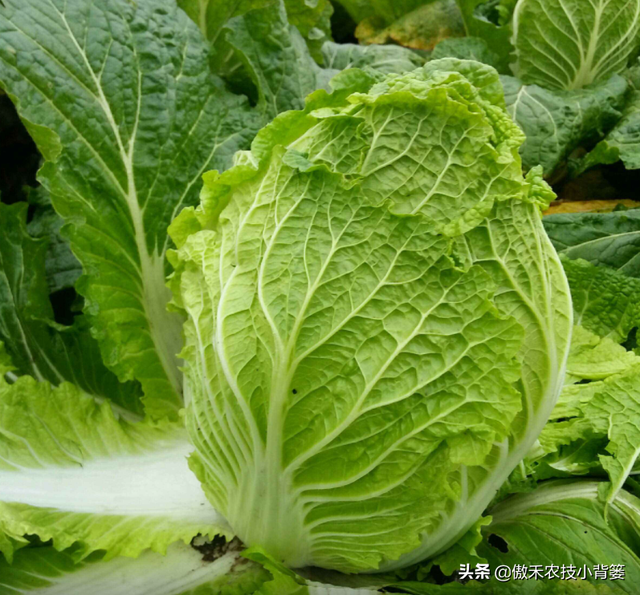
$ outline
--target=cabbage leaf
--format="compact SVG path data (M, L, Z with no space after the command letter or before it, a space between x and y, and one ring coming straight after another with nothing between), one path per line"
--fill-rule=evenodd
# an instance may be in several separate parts
M251 595L270 578L268 573L259 566L242 559L238 551L228 551L212 562L204 560L200 552L184 544L177 543L169 547L165 557L149 550L135 560L120 558L105 561L100 553L82 562L77 562L69 554L57 551L50 547L22 550L16 554L13 565L0 561L0 595L12 595L35 592L45 595L85 595L90 592L99 595L110 595L123 592L125 587L127 595L195 595L205 593L209 595Z
M628 86L623 76L614 75L609 79L593 85L588 88L568 91L544 88L535 84L527 85L514 77L502 76L508 110L510 114L526 135L526 139L521 149L523 164L526 170L541 164L546 176L551 176L557 168L565 162L576 148L599 141L606 132L619 121L626 101Z
M513 16L514 43L517 57L513 72L526 84L536 84L549 89L578 89L623 71L639 45L640 19L640 0L519 0Z
M26 232L27 204L0 205L0 298L2 302L0 309L0 338L11 359L14 374L25 375L57 385L63 382L72 382L85 392L99 398L107 398L124 410L137 415L142 413L139 386L134 382L120 383L115 375L104 366L97 343L91 335L84 315L76 317L71 327L55 323L46 276L47 240L33 238Z
M165 311L169 295L165 286L167 226L183 205L196 203L201 174L212 166L223 167L235 150L246 144L258 128L245 98L229 94L209 70L206 45L197 28L172 0L133 3L123 0L89 3L84 0L8 0L0 10L0 78L46 160L38 176L50 192L54 207L67 223L66 233L85 273L76 286L87 302L85 308L105 362L122 380L136 379L142 382L147 410L155 417L177 417L182 389L176 354L181 348L181 320L178 315Z
M134 557L148 548L163 554L170 544L178 540L190 541L198 533L214 535L225 531L223 521L208 503L200 485L189 469L186 460L192 448L182 427L165 423L156 425L123 419L113 412L108 402L99 403L68 382L56 388L26 376L10 384L0 377L0 534L5 536L3 552L10 562L14 548L26 544L23 535L36 535L44 541L51 539L55 548L62 551L73 546L72 556L78 561L98 550L106 550L106 559L121 555Z
M572 259L583 259L597 266L609 267L628 277L640 278L640 209L626 209L607 213L580 213L551 215L544 218L545 230L558 251Z
M596 565L624 565L626 580L595 580L587 574L586 580L513 580L508 583L510 593L539 594L557 593L616 594L634 594L637 582L640 578L640 500L626 491L620 492L610 507L607 519L601 494L609 488L606 483L593 480L574 480L543 483L533 492L512 497L491 510L493 521L486 529L486 538L479 548L480 553L488 560L492 568L502 565L520 565L528 568L527 577L533 566L542 566L543 575L547 566L574 565L582 577L583 565L592 570ZM593 587L586 581L593 581ZM501 545L495 545L501 539Z

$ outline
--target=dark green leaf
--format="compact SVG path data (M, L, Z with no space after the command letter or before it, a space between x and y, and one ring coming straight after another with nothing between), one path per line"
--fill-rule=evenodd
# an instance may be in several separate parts
M574 91L558 91L548 90L536 85L525 85L514 77L502 77L506 100L510 114L526 134L527 139L520 150L526 170L536 165L543 165L545 175L550 175L561 163L567 159L572 151L581 145L598 141L618 120L625 101L627 84L624 78L614 75L609 81L587 88Z
M628 277L607 267L598 267L584 260L573 260L563 257L563 265L570 285L574 311L574 322L602 337L608 337L619 343L624 341L631 330L640 324L640 280Z
M147 408L155 417L176 416L181 404L181 376L176 355L181 346L181 318L165 311L169 293L165 286L165 253L170 244L165 229L181 207L197 203L201 174L208 169L227 167L235 150L246 147L261 122L259 116L251 111L245 99L232 96L209 71L207 45L197 28L172 0L107 0L97 3L86 0L6 0L0 12L0 80L12 98L47 161L40 173L41 182L50 192L55 210L65 219L70 243L85 272L76 288L86 299L86 310L106 363L122 380L137 379L143 384Z
M640 576L640 501L626 492L621 492L609 509L609 518L605 519L605 507L599 492L607 489L607 484L586 480L566 481L543 483L533 492L512 497L490 511L493 521L485 533L487 537L478 550L488 560L493 569L503 564L512 568L516 565L527 566L529 573L532 566L541 566L543 574L546 566L572 565L581 569L585 566L593 570L595 565L625 565L626 580L597 580L587 572L586 581L608 586L612 593L635 595ZM513 580L503 584L499 593L534 594L583 592L578 580L573 592L570 580L530 580ZM495 546L498 540L502 540L502 546Z
M304 107L304 98L318 87L322 70L311 57L303 40L297 29L288 23L285 9L282 2L266 8L254 10L231 20L225 27L227 41L243 63L257 89L259 97L259 109L265 114L265 123L271 120L280 112Z
M432 60L450 57L467 60L475 60L491 66L497 69L501 66L497 54L490 49L484 39L473 37L465 37L463 38L449 38L439 43L435 48L431 56Z
M43 238L47 240L48 246L46 260L46 275L51 294L64 289L72 288L82 273L82 267L72 252L68 242L60 233L64 220L54 211L47 190L41 186L35 189L30 190L28 197L30 202L34 207L33 215L28 225L28 233L36 238Z
M384 74L401 73L413 70L424 64L425 60L421 55L409 49L394 45L380 45L374 44L365 46L353 44L338 44L331 42L326 42L322 49L325 68L337 71L353 68L364 68L368 67Z
M610 267L629 277L640 278L640 209L631 209L607 213L578 213L551 215L544 218L544 224L546 231L557 250L572 259L583 259L595 265Z
M109 399L124 408L135 413L142 413L139 387L134 383L120 384L115 375L108 371L102 363L97 342L91 337L85 318L80 316L72 327L64 327L53 322L53 311L48 298L49 292L45 275L46 240L34 239L27 234L25 222L27 205L23 202L10 206L0 204L0 339L4 344L17 374L28 374L39 380L46 380L56 385L66 381L74 383L90 394Z
M512 54L514 49L511 43L512 29L510 24L500 25L492 22L483 15L480 8L482 4L487 4L487 0L456 0L461 12L467 35L484 39L490 50L494 52L499 58L499 73L504 74L509 73L509 66L512 61Z

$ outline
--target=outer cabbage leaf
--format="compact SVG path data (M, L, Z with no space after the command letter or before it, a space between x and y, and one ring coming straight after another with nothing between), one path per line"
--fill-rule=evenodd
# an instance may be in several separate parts
M607 337L618 343L624 342L632 329L640 325L640 280L626 276L615 270L605 267L596 266L584 260L572 260L563 256L562 261L570 285L575 314L575 323L602 337Z
M441 572L447 576L452 576L455 572L459 570L462 563L468 563L474 565L478 563L486 563L486 561L477 554L477 546L482 542L482 528L491 522L491 517L481 517L455 544L420 568L417 573L417 578L423 578L428 575L433 566L437 566Z
M44 541L51 539L55 548L61 550L74 546L73 558L79 560L96 550L106 550L106 558L122 555L135 557L147 548L163 553L170 544L178 540L190 541L198 533L213 535L220 530L221 519L208 503L200 485L188 468L186 458L192 449L184 429L166 424L132 423L116 417L107 401L100 404L68 383L54 389L47 383L24 377L9 385L0 377L0 533L20 542L23 535L37 535ZM5 555L11 558L12 550L5 545Z
M608 485L587 480L549 482L542 484L531 493L514 496L490 510L493 520L486 530L487 538L478 549L494 569L499 565L532 567L541 566L543 575L547 566L573 565L582 574L584 566L591 569L596 565L624 565L626 580L598 580L586 573L586 581L608 588L603 593L634 594L640 575L640 501L625 490L619 493L605 518L605 506L599 495ZM554 579L533 580L511 580L498 588L497 593L531 594L566 593L592 593L596 595L603 591L582 589L583 581L578 579L575 591L571 588L572 581ZM496 547L496 539L495 535L503 541L501 548Z
M277 12L281 6L286 9L286 21L290 23L304 36L314 57L320 58L320 49L324 41L331 38L329 18L332 13L332 8L329 0L316 0L312 2L293 0L178 0L178 4L192 19L199 27L203 35L212 44L214 51L213 67L218 72L229 72L229 62L234 63L233 56L229 56L229 47L225 42L225 27L232 18L244 16L251 11L274 8Z
M636 367L604 381L603 386L597 388L588 404L584 404L581 408L594 429L594 433L606 433L609 442L606 448L606 453L600 455L599 460L612 481L607 496L608 504L613 501L631 474L640 468L640 392L637 387L640 376L640 365Z
M327 42L322 45L321 57L324 68L319 67L310 55L298 30L288 22L284 3L279 2L254 10L230 20L225 27L225 40L253 82L257 93L257 110L262 113L265 125L278 114L287 110L304 108L304 98L315 89L330 88L329 80L340 71L349 68L366 68L385 73L412 70L424 63L424 59L406 48L374 45L366 47L349 44L344 45Z
M142 413L139 386L132 382L120 383L115 375L104 367L98 345L90 334L84 317L78 316L72 327L59 325L54 322L45 270L47 250L47 241L33 239L26 231L27 203L20 203L9 206L0 203L0 337L11 358L16 375L27 375L56 384L66 381L74 383L88 393L100 398L107 398L124 409L136 414Z
M69 555L50 548L25 549L17 553L12 566L0 560L0 595L10 595L35 592L45 595L85 595L89 592L99 595L114 595L126 588L127 595L376 595L377 590L340 587L304 581L268 557L240 552L237 540L205 553L183 544L172 544L164 556L148 551L135 560L121 558L104 561L99 553L79 563Z
M595 148L582 159L572 173L576 176L597 165L608 165L616 163L621 160L626 168L630 170L640 169L640 92L635 98L628 103L619 122Z
M605 266L618 271L628 277L640 278L640 209L629 209L607 213L582 213L551 215L544 218L544 224L546 231L557 250L572 259L582 259L598 266Z
M269 571L273 580L266 581L256 593L256 595L375 595L380 592L374 589L364 588L353 588L341 586L337 586L306 580L276 560L260 548L251 548L243 553L245 557L258 563Z
M602 381L570 386L565 388L547 426L540 435L539 446L528 456L531 462L544 464L548 454L553 453L551 467L562 471L567 470L576 474L585 473L591 468L603 467L611 479L610 492L607 499L612 500L634 469L640 468L640 394L637 381L640 377L640 361L636 356L634 364L623 372L607 377ZM597 455L572 470L558 466L556 452L565 460L567 452L575 459L576 448L587 450Z
M640 169L640 66L637 62L636 65L629 69L625 74L630 86L630 90L622 117L608 133L606 137L589 153L581 159L577 160L573 163L573 169L571 173L576 177L591 167L602 164L612 164L621 160L627 169Z
M617 395L620 386L625 386L624 373L628 372L636 376L640 358L609 338L602 338L577 325L573 330L570 354L567 363L566 384L548 422L535 445L528 454L523 466L511 475L507 493L524 480L524 487L530 487L531 482L521 474L523 470L537 480L552 478L577 476L590 474L604 475L600 458L607 455L608 436L629 434L624 427L629 422L622 416L613 414L610 420L603 420L602 411L591 409L590 401L602 402L603 398L599 393L612 393L610 411L620 410L620 404L628 399L629 395ZM640 469L640 464L635 463L633 470ZM629 438L633 439L633 429L627 426L631 430ZM610 378L607 384L601 382Z
M482 14L482 5L487 4L487 0L456 0L462 15L466 31L468 36L484 39L490 50L498 57L498 69L501 74L508 74L511 61L514 49L511 42L512 30L510 21L502 22L493 22Z
M228 551L213 561L206 561L200 552L184 544L172 544L164 557L154 552L145 552L136 560L121 558L104 561L99 554L79 563L67 553L59 552L50 547L23 550L17 553L11 566L0 559L0 595L12 595L35 592L45 595L85 595L90 592L99 595L112 595L125 592L130 595L253 595L262 584L270 578L268 572L259 566L241 558L238 551Z
M626 168L632 170L640 168L640 96L627 105L623 117L608 135L583 159L575 173L578 174L594 166L602 164L607 165L615 163L622 160Z
M546 176L551 175L557 167L567 159L573 150L584 144L597 142L619 119L626 100L627 83L624 78L616 75L608 80L585 89L569 91L546 89L537 85L527 85L515 78L506 76L502 78L509 112L527 136L521 150L524 167L529 169L537 165L542 165Z
M567 363L567 373L565 379L566 385L587 380L602 380L625 371L640 361L635 354L609 338L602 338L577 325L573 330L570 353Z
M310 55L302 37L296 28L288 22L284 2L280 2L265 8L253 10L244 15L233 18L225 27L225 41L236 53L256 87L259 100L258 110L264 114L264 123L268 122L281 112L293 109L301 109L304 105L304 98L315 89L326 85L329 77L323 76L323 72ZM220 9L216 5L215 12Z
M485 40L477 37L464 37L462 38L448 38L439 43L434 49L430 57L434 60L446 58L453 58L478 61L491 66L497 69L500 65L499 58L497 54L490 49Z
M640 294L640 268L638 264L638 210L631 209L607 213L578 213L551 215L544 219L545 228L550 238L562 256L564 267L570 282L577 322L590 331L620 343L626 340L631 330L640 325L640 307L637 299Z
M379 44L392 43L418 50L431 50L444 39L451 37L461 37L465 34L460 12L454 0L444 0L387 2L383 2L376 2L376 11L374 15L359 23L356 32L356 36L362 44Z
M64 221L54 210L48 193L42 185L28 192L28 201L33 210L28 225L28 231L31 236L37 238L45 238L48 242L48 246L45 264L46 268L46 275L51 293L73 287L82 273L82 267L71 251L68 241L60 234Z
M639 44L640 20L640 0L519 0L513 18L514 41L517 59L514 69L515 74L526 84L536 84L549 89L578 89L598 81L602 81L624 70Z
M412 50L393 45L371 45L365 46L354 44L340 44L328 42L323 45L322 50L325 67L333 71L338 71L350 68L358 68L363 69L368 67L384 74L401 73L412 70L424 64L425 59Z
M540 448L534 448L517 475L512 476L509 484L504 491L505 494L530 491L535 482L551 479L564 478L572 478L588 476L604 479L606 476L598 457L602 455L607 444L607 438L600 436L596 439L575 436L567 440L565 436L558 435L556 445L549 453Z
M306 111L285 113L256 137L251 154L240 155L231 171L208 174L202 209L184 212L174 228L180 248L174 285L177 302L188 314L185 350L188 429L199 453L191 461L210 498L246 544L258 545L290 566L314 565L351 571L404 566L444 551L473 525L508 474L526 453L544 424L561 387L571 331L570 299L561 266L541 226L539 209L551 192L535 171L524 181L518 151L523 136L506 114L497 72L477 63L443 59L411 74L389 77L365 93L350 93L345 86L331 95L320 91L311 97Z
M225 167L233 153L252 139L257 122L245 99L231 95L209 71L207 45L200 32L172 0L108 0L98 3L87 0L6 0L0 10L0 81L13 100L46 161L38 176L50 193L55 210L65 219L70 243L85 272L76 289L85 297L87 312L105 362L122 380L139 379L143 386L147 408L155 417L176 417L181 404L181 377L176 356L181 344L181 318L166 311L165 252L169 245L166 228L179 209L196 201L202 172L211 167Z

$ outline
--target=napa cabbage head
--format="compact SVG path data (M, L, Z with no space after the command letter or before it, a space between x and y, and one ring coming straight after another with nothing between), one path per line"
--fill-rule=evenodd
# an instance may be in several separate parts
M521 461L546 421L562 385L572 320L569 292L557 255L543 232L539 211L552 194L536 170L523 179L518 149L524 137L507 115L499 79L492 67L447 58L413 72L375 80L363 72L346 71L334 82L335 92L310 95L305 111L284 113L258 135L251 152L239 155L232 170L207 175L200 209L186 210L173 225L176 305L187 312L185 362L188 428L197 451L190 461L210 500L246 544L259 546L291 567L311 565L351 572L386 570L411 564L444 551L474 524L512 469Z

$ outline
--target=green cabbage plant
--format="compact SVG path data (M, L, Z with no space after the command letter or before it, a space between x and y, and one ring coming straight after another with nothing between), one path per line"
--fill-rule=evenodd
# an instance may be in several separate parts
M634 58L638 1L621 3L520 0L458 0L470 37L449 39L427 56L399 46L341 44L329 0L0 0L0 23L0 175L0 595L341 595L478 593L634 595L640 580L640 354L637 331L640 326L640 217L635 210L577 214L539 215L554 196L544 179L578 147L587 150L620 120L596 153L625 160L636 153L634 118L639 69L606 58L616 46ZM578 15L583 20L562 54L574 60L569 82L529 78L553 71L561 59L520 61L522 80L497 74L508 69L514 51L550 53ZM584 581L524 577L524 568L577 570ZM37 181L19 168L5 179L22 144L39 169ZM423 7L377 0L369 8L407 13ZM515 569L508 584L492 571L504 566ZM548 38L534 37L538 23Z
M173 225L176 304L186 313L185 386L188 431L197 451L190 461L211 502L245 544L259 546L290 567L316 566L350 572L396 569L432 557L455 543L475 522L539 435L561 391L572 325L571 301L562 266L541 225L540 208L552 195L536 169L523 179L518 151L524 136L506 113L500 79L492 67L447 58L405 75L392 75L378 82L352 71L337 77L335 92L311 94L304 111L284 113L259 133L250 152L239 154L231 170L206 175L202 207L185 210Z

